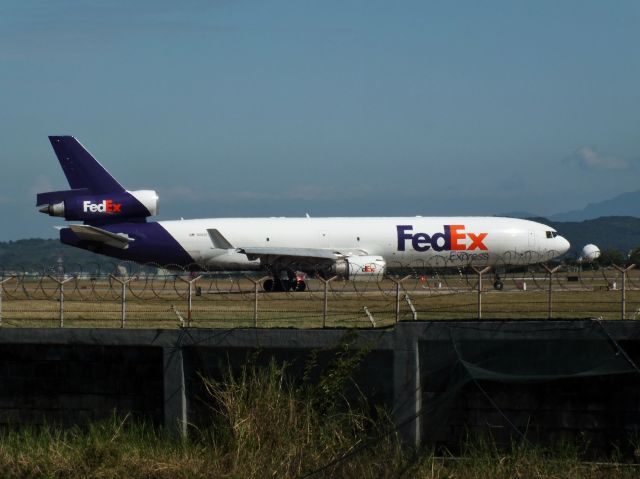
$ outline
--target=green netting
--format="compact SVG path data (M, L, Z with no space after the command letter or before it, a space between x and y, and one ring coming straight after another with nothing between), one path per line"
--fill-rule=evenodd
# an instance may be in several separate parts
M611 435L611 430L616 428L619 436L637 434L640 429L640 373L633 359L636 351L628 351L610 336L602 322L593 319L570 326L558 324L541 325L539 329L496 326L495 328L479 327L459 323L447 326L449 339L426 341L419 346L422 401L420 412L422 436L425 443L451 443L454 438L460 439L463 431L482 430L501 433L503 437L515 437L527 440L532 437L550 437L559 432L575 435L588 431Z

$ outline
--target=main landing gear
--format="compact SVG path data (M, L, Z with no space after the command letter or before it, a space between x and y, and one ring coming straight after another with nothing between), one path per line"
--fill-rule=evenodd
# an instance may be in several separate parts
M285 292L290 291L301 292L306 290L305 275L303 274L291 272L284 272L281 274L275 274L272 278L266 279L263 283L263 290L266 292Z
M504 284L499 274L497 273L496 272L494 281L493 286L495 290L500 291L503 289L504 285Z

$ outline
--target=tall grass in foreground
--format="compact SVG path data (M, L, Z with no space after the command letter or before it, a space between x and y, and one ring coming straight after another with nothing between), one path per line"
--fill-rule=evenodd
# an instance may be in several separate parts
M247 367L219 382L206 382L213 403L210 428L192 429L189 439L179 440L144 423L116 417L82 428L60 429L52 427L28 428L5 432L0 435L0 477L121 478L203 478L208 477L256 478L331 477L366 478L391 477L446 478L486 478L537 477L572 478L639 477L640 470L628 465L590 464L581 463L578 448L564 447L551 450L515 446L507 454L487 442L473 442L465 447L462 457L436 457L427 451L417 455L401 449L388 415L381 411L370 413L365 404L350 404L335 391L348 377L349 366L343 363L338 367L330 368L316 385L294 385L287 379L286 368L271 364L268 368Z
M384 412L378 411L375 420L364 406L350 406L336 391L348 378L347 367L340 361L341 367L335 367L314 386L305 385L296 387L287 381L285 368L272 363L267 369L244 368L239 375L229 374L223 383L206 382L216 408L212 427L207 430L207 442L213 446L229 472L247 477L298 477L317 471L319 477L339 475L350 477L379 477L399 469L403 459L399 442L393 431L393 424ZM377 439L375 446L367 450L371 438Z

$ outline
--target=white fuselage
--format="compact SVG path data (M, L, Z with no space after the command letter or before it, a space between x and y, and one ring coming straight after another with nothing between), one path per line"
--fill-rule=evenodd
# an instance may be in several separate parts
M222 218L164 221L158 222L187 252L198 263L217 268L244 269L259 268L259 260L249 260L245 254L238 252L236 248L312 248L333 250L342 254L362 254L382 256L389 267L436 267L476 265L522 265L547 261L564 253L569 249L569 243L552 228L543 224L527 220L497 217L359 217L307 218ZM207 232L216 229L233 248L216 248Z

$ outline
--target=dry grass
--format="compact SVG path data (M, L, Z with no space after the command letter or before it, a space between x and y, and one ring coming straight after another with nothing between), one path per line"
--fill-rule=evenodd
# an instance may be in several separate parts
M425 278L411 277L401 285L400 320L413 320L407 294L420 320L460 319L476 319L478 299L476 277L462 275L438 276ZM370 320L364 311L365 307L372 313L376 327L393 325L395 321L396 301L395 284L388 280L377 282L351 282L336 280L330 284L326 325L330 327L372 327ZM126 293L126 328L172 328L188 322L187 286L183 281L170 277L152 277L132 282ZM620 279L614 271L598 271L579 274L578 281L568 282L566 276L556 278L553 283L552 309L554 318L570 318L601 317L605 319L621 319ZM251 282L245 279L203 278L197 282L201 293L192 297L191 327L250 327L254 325L254 306L255 296ZM3 290L2 323L3 327L59 327L60 292L56 283L50 279L24 279L6 283ZM114 280L73 279L64 286L64 327L120 327L121 288ZM483 282L482 305L482 319L539 319L548 317L548 281L543 275L524 277L506 277L504 291L493 291L489 277ZM293 293L258 293L258 327L323 327L324 292L322 284L316 280L308 280L308 291ZM626 319L633 319L640 314L640 282L637 275L631 275L627 284L626 299ZM614 281L618 289L610 290ZM521 289L524 280L527 290Z
M381 414L375 422L366 411L366 407L353 408L340 399L325 401L323 390L307 386L295 387L286 379L285 368L272 365L265 369L247 367L237 376L230 375L221 383L207 382L212 402L211 427L204 429L192 429L189 439L179 440L142 424L133 424L115 417L108 421L92 425L86 431L78 428L63 430L48 427L39 429L25 428L0 435L0 476L5 477L90 477L100 478L121 477L139 478L145 477L238 477L251 478L274 477L298 477L320 470L318 477L384 477L397 470L404 459L395 434L379 434L382 427L385 432L392 427L389 419ZM347 460L342 460L348 452L359 448L373 437L376 441L377 450L366 448Z
M129 478L209 478L213 477L254 478L335 477L358 478L412 477L428 479L459 478L463 479L528 477L535 478L638 478L638 464L613 462L583 463L578 448L565 445L548 449L514 445L510 451L499 450L488 443L476 442L464 448L461 458L448 455L438 457L428 451L417 454L402 449L388 416L379 410L374 418L367 411L367 406L353 407L334 394L334 388L293 387L286 379L285 368L272 365L266 369L245 368L240 374L218 383L208 383L213 405L210 428L192 429L189 439L179 440L149 426L115 417L84 429L24 428L0 433L0 477ZM335 378L335 371L329 371L326 378Z

